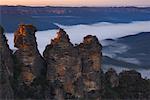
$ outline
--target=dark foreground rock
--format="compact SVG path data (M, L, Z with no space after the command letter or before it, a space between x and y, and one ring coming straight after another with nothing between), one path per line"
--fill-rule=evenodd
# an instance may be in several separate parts
M120 92L120 98L125 99L150 99L150 83L146 80L142 78L140 73L135 71L136 70L131 70L129 71L124 71L119 74L119 81L118 92Z
M7 45L7 40L4 34L2 33L4 33L4 29L0 26L0 99L3 100L8 100L13 99L13 90L11 86L11 82L13 75L13 70L14 64L13 59L12 52L9 48L8 43Z
M103 98L106 99L115 99L128 100L126 99L135 100L149 100L150 98L150 81L146 79L144 79L142 78L140 73L134 70L126 71L122 71L122 72L118 74L114 71L116 70L111 69L109 70L105 73L105 86Z

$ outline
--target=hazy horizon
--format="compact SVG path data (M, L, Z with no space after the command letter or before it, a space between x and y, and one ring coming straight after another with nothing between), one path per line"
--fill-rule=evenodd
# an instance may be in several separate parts
M74 0L76 1L68 0L37 0L39 1L33 0L27 1L13 0L9 1L11 0L2 0L0 3L0 5L8 5L12 6L10 5L15 6L19 5L26 6L61 6L76 7L80 7L84 6L91 7L113 7L128 6L143 7L150 7L150 1L148 0L128 0L124 1L120 0L91 0L93 1L89 0Z

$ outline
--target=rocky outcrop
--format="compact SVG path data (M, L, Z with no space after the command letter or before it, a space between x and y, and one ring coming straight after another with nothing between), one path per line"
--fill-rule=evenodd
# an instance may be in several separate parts
M104 75L104 82L103 80L104 86L104 90L102 96L103 99L111 99L116 100L114 99L119 99L119 94L117 90L119 83L119 76L113 68L112 68L108 69L108 70Z
M7 45L7 40L4 34L2 33L4 33L4 29L0 26L0 99L4 100L8 100L13 99L13 91L11 86L11 82L13 75L13 69L14 65L13 60L12 52L9 48L8 43Z
M26 98L39 99L44 97L43 92L43 87L46 71L45 61L44 60L40 54L37 48L36 38L35 35L36 29L34 26L30 25L19 25L19 27L17 31L15 32L14 37L14 41L15 45L14 46L19 49L15 52L16 62L16 67L15 74L17 82L17 87L15 91L15 96L16 94L17 98Z
M102 52L101 54L102 47L97 38L96 37L96 36L89 35L85 37L84 38L83 43L79 44L77 47L80 53L82 65L82 73L84 88L84 94L87 100L88 99L99 99L100 97L100 90L102 89L102 85L101 83L102 79L100 78L101 76L101 64Z
M119 84L118 88L121 99L150 99L150 85L147 80L146 80L142 78L140 73L134 70L129 70L131 71L124 71L119 74Z
M116 73L113 69L109 69L105 74L105 84L104 95L101 97L104 99L119 99L123 100L130 99L149 100L150 98L150 84L148 80L142 78L140 73L134 70L126 71L122 71L122 72L118 74L120 75L116 74Z
M90 97L98 98L100 97L99 93L101 88L101 80L100 76L101 72L101 48L102 48L98 40L95 36L89 36L85 37L83 43L75 47L73 45L70 41L69 37L63 29L60 29L55 39L52 40L50 45L47 46L45 51L44 52L44 56L47 62L47 78L49 81L49 85L52 81L52 83L57 82L61 83L61 85L53 90L55 95L54 98L69 99L81 98L85 98L89 99L91 94L93 95ZM64 91L65 95L62 94L62 91ZM46 93L49 94L51 93Z
M81 75L81 67L82 69L81 62L81 58L80 58L78 50L74 48L73 44L70 41L69 37L63 29L60 29L58 33L57 34L56 39L55 37L52 41L51 39L51 44L47 46L44 52L44 56L46 60L47 64L47 80L49 81L49 85L51 83L56 84L61 83L57 86L56 86L54 90L53 89L55 96L53 97L57 100L65 99L66 98L70 98L64 95L77 96L81 95L75 91L77 91L75 86L74 83L78 80L80 79ZM64 91L64 93L61 92ZM66 93L65 94L65 95L62 94ZM49 94L51 93L46 93ZM55 83L56 81L57 83Z

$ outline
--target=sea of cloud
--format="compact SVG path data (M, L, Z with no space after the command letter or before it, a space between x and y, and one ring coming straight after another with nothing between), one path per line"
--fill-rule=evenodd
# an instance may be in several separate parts
M106 40L104 39L114 39L125 36L130 35L139 34L137 33L144 32L150 32L150 21L135 21L137 22L127 23L113 23L103 22L87 25L79 24L81 25L73 25L71 26L61 25L57 23L53 23L56 25L65 30L69 36L72 43L77 43L77 44L83 41L83 37L90 34L91 35L96 35L98 39L99 39L103 46L108 45L110 44L102 41ZM46 46L46 45L50 44L51 40L52 39L56 36L56 32L58 32L59 31L54 29L52 30L38 31L37 30L36 35L38 46L38 48L41 54L42 54ZM10 33L5 33L8 40L8 43L11 49L15 50L13 39L14 39L14 34ZM145 70L141 72L144 73L148 73L146 72L150 70ZM109 52L108 54L105 55L109 55ZM148 75L150 76L149 73ZM120 50L119 48L118 50ZM122 52L121 50L120 52ZM122 51L122 48L121 49ZM123 50L124 52L124 49Z
M81 25L83 24L77 25L68 26L57 24L55 22L55 25L59 26L59 27L64 29L67 33L69 36L72 43L78 43L82 42L84 36L91 34L92 35L96 35L100 41L104 40L105 39L114 39L125 36L130 35L136 34L140 32L146 32L150 31L150 21L135 21L137 22L127 23L114 23L102 22L94 24L86 25ZM46 30L44 31L37 31L36 34L38 45L39 51L42 53L44 50L46 45L49 44L50 44L51 39L52 39L56 36L56 32L59 30ZM13 34L7 33L6 32L6 36L11 49L15 49L14 46L13 41L14 37ZM104 45L107 43L102 42L102 45Z

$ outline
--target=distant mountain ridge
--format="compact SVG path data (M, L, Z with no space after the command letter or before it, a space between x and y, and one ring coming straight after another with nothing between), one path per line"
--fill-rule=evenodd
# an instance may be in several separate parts
M77 14L83 11L85 11L87 13L103 12L109 12L111 11L116 12L124 10L130 12L139 12L150 13L150 7L63 7L43 6L39 7L41 6L34 7L30 6L0 6L1 10L1 14L24 14L22 15L27 14L69 14L67 13L72 14Z
M31 24L29 23L36 25L39 30L57 29L58 27L52 23L58 23L64 25L68 25L87 24L91 24L99 22L121 23L129 23L133 21L149 21L150 19L150 7L141 8L137 7L50 7L48 6L44 7L40 7L20 6L0 6L0 11L1 17L0 24L5 28L6 32L14 32L14 29L16 29L18 25L18 24L22 23L27 24Z
M117 46L116 47L116 43L118 43L123 44L118 46L124 46L124 45L129 48L123 52L119 53L115 53L116 57L110 58L112 57L106 57L102 58L104 59L104 64L109 63L111 65L113 65L123 67L123 66L120 65L129 65L133 67L134 69L134 67L141 68L138 66L142 66L141 67L146 69L150 69L150 62L148 61L150 56L150 43L149 45L150 41L150 32L143 32L139 33L135 35L130 35L116 39L116 40L107 39L106 41L111 42L112 42L114 43L105 47L104 48L104 52L110 49L112 50L113 49L114 51L118 49L119 50ZM134 59L138 61L140 62L138 63L133 63L135 62L129 61L133 59ZM132 62L132 64L130 63ZM116 64L117 62L117 65Z

